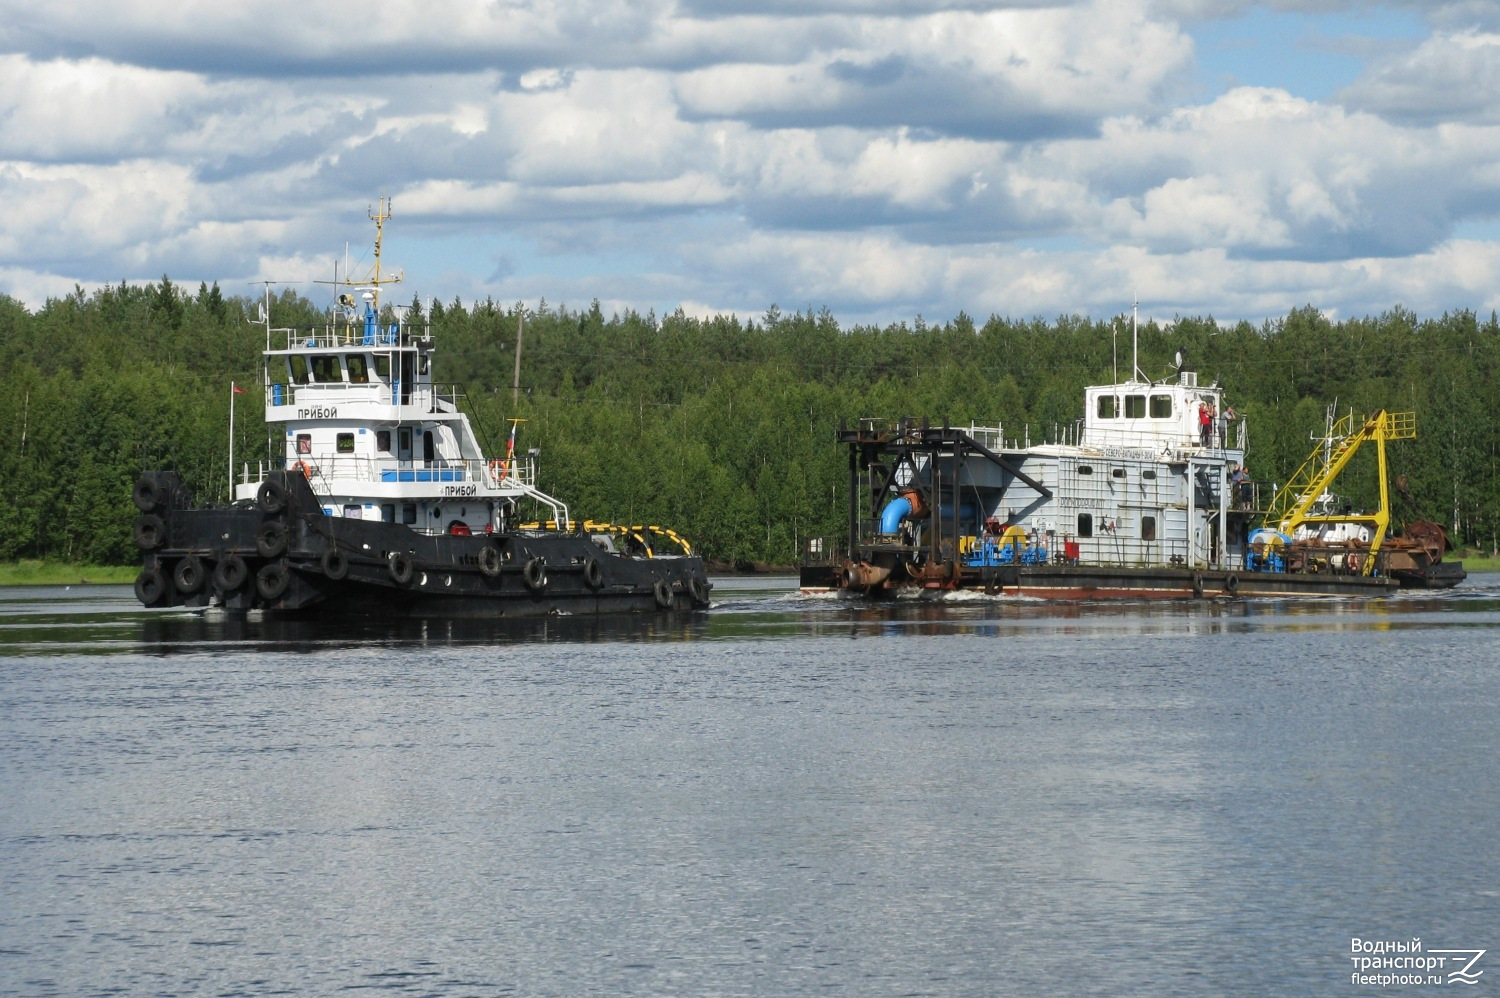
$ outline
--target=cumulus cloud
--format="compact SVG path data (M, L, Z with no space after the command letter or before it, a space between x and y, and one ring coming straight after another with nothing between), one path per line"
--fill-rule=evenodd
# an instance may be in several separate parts
M1310 302L1343 313L1388 307L1493 307L1500 267L1494 243L1453 238L1500 216L1500 26L1484 21L1496 4L1279 0L1261 6L1323 15L1419 10L1433 27L1424 39L1363 47L1366 71L1330 101L1305 100L1278 86L1206 88L1191 32L1200 19L1239 16L1251 0L761 0L516 0L389 4L358 25L333 2L214 4L129 0L97 9L0 1L0 291L30 300L82 284L170 275L180 283L321 277L342 243L365 238L364 206L381 193L397 197L390 244L420 295L619 302L660 311L681 302L760 315L767 305L829 307L848 322L996 313L1117 312L1137 294L1171 311L1257 318ZM433 259L397 252L409 234Z
M1431 36L1413 50L1380 61L1356 82L1339 93L1339 99L1348 106L1366 110L1392 120L1421 125L1432 125L1449 122L1491 125L1500 124L1500 32L1465 31Z

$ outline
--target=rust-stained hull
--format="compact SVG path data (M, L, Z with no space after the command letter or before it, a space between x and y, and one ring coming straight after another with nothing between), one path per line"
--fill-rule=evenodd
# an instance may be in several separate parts
M801 588L804 594L842 590L876 597L892 595L901 590L954 590L1058 600L1236 598L1369 597L1386 595L1402 588L1399 580L1387 577L1271 572L1241 572L1218 569L1142 568L1137 567L1060 565L1012 566L962 570L957 579L924 582L896 574L879 586L849 588L840 570L831 566L805 566L801 574Z

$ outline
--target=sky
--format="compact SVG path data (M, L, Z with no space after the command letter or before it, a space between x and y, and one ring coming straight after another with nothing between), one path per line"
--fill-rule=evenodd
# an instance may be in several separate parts
M1143 316L1191 315L1257 322L1309 305L1336 319L1405 307L1423 315L1500 309L1500 0L395 0L364 6L313 0L113 0L0 0L0 291L27 304L120 282L218 283L227 294L250 295L266 280L324 302L336 267L358 276L369 269L376 199L392 198L381 269L405 274L387 301L475 299L700 315L829 309L841 323L943 322L955 317L1118 316L1139 300Z

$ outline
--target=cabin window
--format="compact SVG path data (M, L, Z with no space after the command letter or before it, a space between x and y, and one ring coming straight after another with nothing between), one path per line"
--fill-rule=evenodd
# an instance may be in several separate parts
M1099 396L1097 404L1097 414L1100 419L1109 419L1116 418L1118 414L1118 398L1114 396Z
M1156 516L1143 516L1141 520L1141 538L1146 541L1156 541Z
M1114 468L1112 471L1112 476L1116 479L1126 479L1126 472L1124 468Z
M395 523L395 504L381 504L381 520L386 523Z
M374 358L374 367L377 377L384 381L389 381L391 369L391 363L389 354L377 354Z
M376 442L377 450L381 452L390 452L390 432L388 429L376 430Z
M1093 518L1091 513L1079 513L1077 524L1078 528L1077 532L1080 538L1091 538L1093 535Z
M427 375L430 371L430 356L426 354L422 354L419 359L418 366L418 375Z
M312 439L310 434L298 434L296 438L296 452L300 455L306 455L311 454L312 449L311 444Z
M1144 418L1146 414L1146 397L1142 395L1126 395L1125 400L1125 418L1135 419Z
M345 518L358 519L362 519L362 506L355 504L346 504L343 508L343 514Z
M1080 465L1077 469L1077 473L1081 476L1093 475L1093 467L1086 465Z
M1156 419L1166 419L1172 417L1172 397L1164 393L1150 396L1150 417Z
M342 381L342 371L337 357L330 355L316 355L311 359L313 380L320 383L330 383Z
M402 427L398 429L398 457L402 460L410 460L412 447L412 431L410 427Z
M288 365L290 376L293 382L300 385L307 384L308 380L308 367L306 358L301 355L293 355L288 358Z
M423 438L424 461L432 463L435 459L435 449L434 436L431 431L424 431Z
M356 354L347 356L347 366L350 382L360 384L368 383L368 368L365 356Z
M354 434L352 433L339 433L336 437L336 449L339 454L350 454L354 453Z
M417 508L415 503L406 503L402 505L402 523L408 525L414 525L417 521Z
M1141 478L1144 480L1155 480L1157 476L1155 470L1147 470L1141 471Z

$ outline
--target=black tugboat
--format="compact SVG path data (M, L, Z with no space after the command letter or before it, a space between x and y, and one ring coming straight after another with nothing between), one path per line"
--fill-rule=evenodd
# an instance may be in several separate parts
M650 525L623 526L572 519L564 503L536 487L535 458L515 452L516 420L503 459L483 454L454 387L432 382L434 344L429 331L413 332L398 318L381 321L380 284L379 255L387 201L370 215L376 221L375 266L371 278L343 296L325 329L272 329L267 309L263 386L267 427L282 453L243 470L229 506L200 506L175 471L147 471L134 488L136 543L144 555L135 595L148 607L221 605L229 610L318 611L484 616L706 609L710 586L700 557L673 531Z

